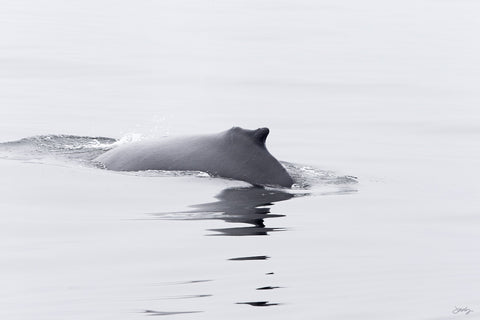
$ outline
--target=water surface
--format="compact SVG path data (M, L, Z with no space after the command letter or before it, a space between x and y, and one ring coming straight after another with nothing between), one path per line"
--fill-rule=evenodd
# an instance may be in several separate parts
M215 3L193 0L145 2L88 0L73 4L63 1L3 0L0 12L0 119L0 142L0 170L0 245L1 319L144 319L152 317L179 319L452 319L465 316L451 311L457 306L480 311L478 264L480 178L478 60L480 45L476 38L480 5L473 1L311 1L226 1ZM292 190L258 189L241 182L211 177L202 173L115 173L97 167L91 160L106 149L141 138L220 132L234 126L272 129L266 145L299 182Z

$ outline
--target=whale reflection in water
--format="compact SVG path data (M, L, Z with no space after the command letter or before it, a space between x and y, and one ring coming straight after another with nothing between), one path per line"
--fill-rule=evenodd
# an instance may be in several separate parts
M275 189L266 189L259 187L249 187L245 188L229 188L224 190L215 197L218 201L207 203L191 205L192 210L164 213L152 213L157 219L180 220L203 220L218 219L230 223L243 223L251 226L214 229L210 229L210 231L220 232L218 235L237 236L268 235L269 232L285 230L282 228L270 228L265 225L265 219L270 218L283 217L283 214L274 214L270 213L270 208L274 203L291 199L291 198L306 195L304 194L293 194Z

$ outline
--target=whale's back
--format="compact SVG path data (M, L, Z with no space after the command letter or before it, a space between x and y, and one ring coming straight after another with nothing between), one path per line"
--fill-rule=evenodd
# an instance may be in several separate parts
M119 146L97 157L96 161L102 163L106 169L121 171L170 170L203 171L213 175L245 181L255 185L277 185L285 187L289 187L293 184L293 180L285 169L266 149L265 142L269 132L268 128L262 128L255 130L247 130L235 127L219 134L173 138L165 138L154 140L147 140Z

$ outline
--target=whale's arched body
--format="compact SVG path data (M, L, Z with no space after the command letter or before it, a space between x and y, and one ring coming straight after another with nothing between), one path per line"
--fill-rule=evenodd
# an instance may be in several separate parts
M104 165L107 169L119 171L166 170L178 170L201 171L217 176L245 181L255 185L273 185L285 187L292 187L293 180L285 169L266 149L265 142L269 132L269 128L262 128L255 130L246 130L238 127L234 127L226 131L216 134L171 138L166 138L155 140L146 140L120 146L106 152L95 159Z

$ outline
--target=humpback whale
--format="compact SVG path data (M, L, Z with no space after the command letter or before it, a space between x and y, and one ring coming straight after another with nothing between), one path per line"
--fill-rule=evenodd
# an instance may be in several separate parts
M228 130L215 134L180 137L170 137L158 139L149 139L118 146L98 156L95 160L103 165L106 169L118 171L137 171L148 170L201 171L216 176L244 181L257 186L272 186L291 187L294 182L284 167L268 151L265 144L269 132L269 128L261 128L254 130L248 130L238 127L234 127Z

